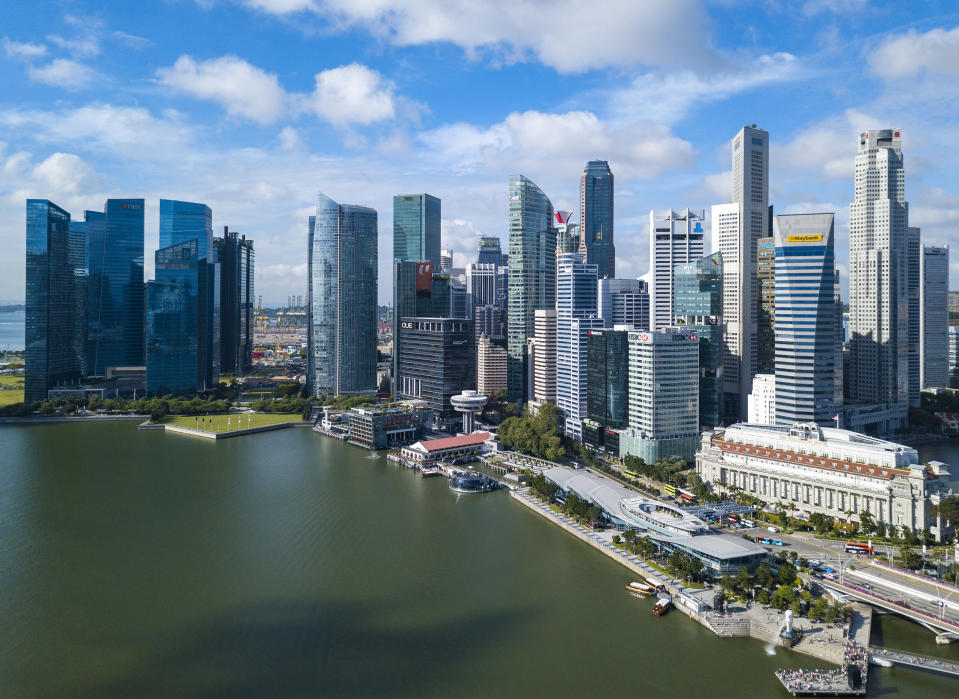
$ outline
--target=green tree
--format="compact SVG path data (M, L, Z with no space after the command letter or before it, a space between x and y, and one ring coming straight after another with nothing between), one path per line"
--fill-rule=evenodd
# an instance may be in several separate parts
M829 606L828 600L823 596L813 601L808 612L808 618L816 620L821 620L825 612Z
M795 616L800 616L802 609L802 600L797 598L798 599L794 599L790 605L790 608Z
M754 582L753 577L745 566L741 566L735 578L735 588L745 595L750 593L753 587Z
M756 596L756 601L761 604L766 605L770 604L770 595L767 589L763 588L759 590Z
M733 577L725 573L721 578L719 582L721 588L724 592L728 594L732 594L735 590L737 586L735 581Z
M876 531L877 527L874 519L870 513L864 510L859 513L860 527L866 535L872 534Z
M775 584L776 579L769 565L765 561L758 566L756 573L756 579L759 585L760 585L764 588L771 590Z
M796 594L794 589L789 585L780 585L775 591L772 596L771 605L783 611L791 605L795 598Z
M829 517L822 513L816 513L810 514L810 523L814 526L817 533L824 536L832 527L832 522Z
M781 585L790 586L794 585L797 578L797 573L795 567L790 563L784 562L780 564L777 577L778 581Z

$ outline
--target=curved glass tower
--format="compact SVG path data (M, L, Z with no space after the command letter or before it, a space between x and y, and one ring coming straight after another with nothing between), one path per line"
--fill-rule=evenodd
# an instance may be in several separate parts
M581 177L580 252L586 256L586 263L596 265L598 270L598 279L615 278L615 250L613 232L614 198L614 178L607 161L589 161Z

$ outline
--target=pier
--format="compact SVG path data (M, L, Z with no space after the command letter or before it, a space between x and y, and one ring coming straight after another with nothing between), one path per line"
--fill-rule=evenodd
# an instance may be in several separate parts
M897 650L874 646L869 648L871 662L876 665L886 667L896 665L947 675L952 677L959 678L959 667L956 663L936 658L920 656Z

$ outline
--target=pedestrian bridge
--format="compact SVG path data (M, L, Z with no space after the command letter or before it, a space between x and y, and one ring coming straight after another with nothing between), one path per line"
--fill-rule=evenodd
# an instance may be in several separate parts
M953 662L935 658L919 656L902 651L875 646L870 646L870 663L881 666L887 666L898 665L937 673L959 678L959 665Z

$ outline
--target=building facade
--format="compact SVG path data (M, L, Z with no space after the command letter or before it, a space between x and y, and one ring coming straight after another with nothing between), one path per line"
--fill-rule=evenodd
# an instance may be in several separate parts
M497 237L484 237L480 238L477 251L477 264L493 264L499 267L507 266L507 256L501 252L501 240Z
M308 329L307 382L313 396L375 394L377 386L377 212L371 208L339 204L319 193L316 217L310 217L308 244Z
M952 535L952 527L932 515L932 508L950 494L948 468L940 462L921 463L914 448L873 438L847 430L817 426L813 423L797 423L791 426L766 426L738 424L702 437L701 448L696 458L696 471L704 482L717 489L727 486L735 486L769 504L780 502L796 507L799 517L806 519L813 513L821 513L840 521L860 522L865 511L874 521L883 525L919 531L928 527L938 542Z
M490 396L507 387L507 353L505 347L494 343L487 334L483 333L479 336L477 343L477 392L483 395Z
M497 265L490 263L476 263L466 266L466 291L469 317L473 317L473 309L477 306L496 305Z
M629 414L629 354L628 329L614 329L592 330L587 337L587 402L586 417L582 423L582 442L595 449L602 449L619 456L619 432L628 428Z
M557 349L557 313L555 309L540 309L535 311L535 332L532 341L533 364L531 392L529 398L534 407L547 403L555 404L557 399L556 390L557 367L556 363Z
M757 334L757 372L761 374L770 374L775 372L775 280L776 246L774 237L765 237L758 241L757 260L758 298ZM771 216L770 225L774 222Z
M920 287L920 384L922 389L947 387L949 383L948 313L949 257L949 247L923 246Z
M348 415L349 431L349 442L365 448L375 450L393 448L413 443L424 433L424 425L430 413L414 410L362 408L353 408Z
M673 325L673 271L677 265L691 262L704 256L706 249L704 225L705 210L670 210L650 211L650 273L649 286L650 308L650 329L655 330Z
M224 237L214 239L215 261L220 267L220 371L239 376L252 367L255 301L254 290L254 256L253 241L224 226Z
M773 425L776 421L776 376L772 374L757 374L753 380L753 387L748 399L748 424L763 425Z
M626 278L622 279L607 278L598 280L597 314L605 321L606 328L618 325L631 325L638 330L648 330L650 322L650 300L647 282L642 280Z
M581 176L580 199L580 219L579 252L585 256L586 263L596 265L598 278L615 277L614 212L614 178L607 161L589 161Z
M429 194L422 193L393 196L393 259L403 261L430 261L434 269L438 271L441 265L440 255L441 241L441 200Z
M908 371L908 388L909 406L919 407L922 384L921 373L921 310L920 299L921 271L923 260L923 247L921 241L921 230L917 227L906 227L906 293L908 308L908 347L907 351Z

